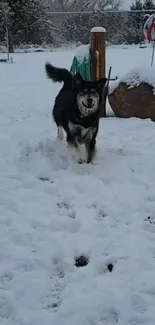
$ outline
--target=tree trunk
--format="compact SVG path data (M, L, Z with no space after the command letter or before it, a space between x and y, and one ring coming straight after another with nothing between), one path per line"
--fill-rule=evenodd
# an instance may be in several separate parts
M14 49L13 42L11 39L11 36L9 39L9 53L14 53Z

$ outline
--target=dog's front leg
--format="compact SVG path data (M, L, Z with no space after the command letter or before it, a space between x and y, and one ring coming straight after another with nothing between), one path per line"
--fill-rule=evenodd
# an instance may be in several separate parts
M86 162L86 147L84 143L80 144L79 142L78 145L76 152L77 154L77 160L79 164L82 164Z
M71 132L68 126L65 126L65 130L67 134L67 140L69 149L71 153L71 157L72 155L80 165L81 164L85 163L86 159L86 153L85 146L84 144L79 142L78 139L77 134L75 135Z
M76 138L71 134L70 130L68 130L67 135L67 139L68 147L70 151L72 157L73 156L75 158L78 163L80 163L80 164L85 162L85 160L81 157L80 152L81 154L80 150L80 146L76 140Z
M95 155L96 151L96 141L93 137L93 139L89 141L86 145L87 158L86 163L87 161L87 164L91 163Z
M71 152L71 155L75 157L76 161L80 164L82 164L86 162L86 152L85 145L83 144L79 144L78 142L74 141L68 141L68 145Z

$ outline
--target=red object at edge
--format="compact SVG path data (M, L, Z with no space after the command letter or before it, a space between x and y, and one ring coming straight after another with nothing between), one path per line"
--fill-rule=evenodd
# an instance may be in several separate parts
M147 32L147 38L149 41L153 41L152 37L151 36L152 31L155 27L155 22L154 20L148 29Z

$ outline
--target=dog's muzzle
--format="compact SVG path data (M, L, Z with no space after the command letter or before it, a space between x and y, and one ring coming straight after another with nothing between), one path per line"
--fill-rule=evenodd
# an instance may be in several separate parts
M88 105L88 107L91 107L93 103L93 101L91 97L88 97L87 101Z
M83 107L88 108L86 109L91 109L94 105L93 99L92 98L88 98L86 103L82 102Z

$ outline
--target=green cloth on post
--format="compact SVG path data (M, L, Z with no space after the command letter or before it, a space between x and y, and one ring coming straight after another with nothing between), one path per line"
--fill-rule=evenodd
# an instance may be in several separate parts
M71 72L73 76L78 72L82 75L83 79L87 80L88 82L91 78L90 69L90 55L88 58L84 57L82 62L80 61L75 57L74 58L71 66L70 71Z

